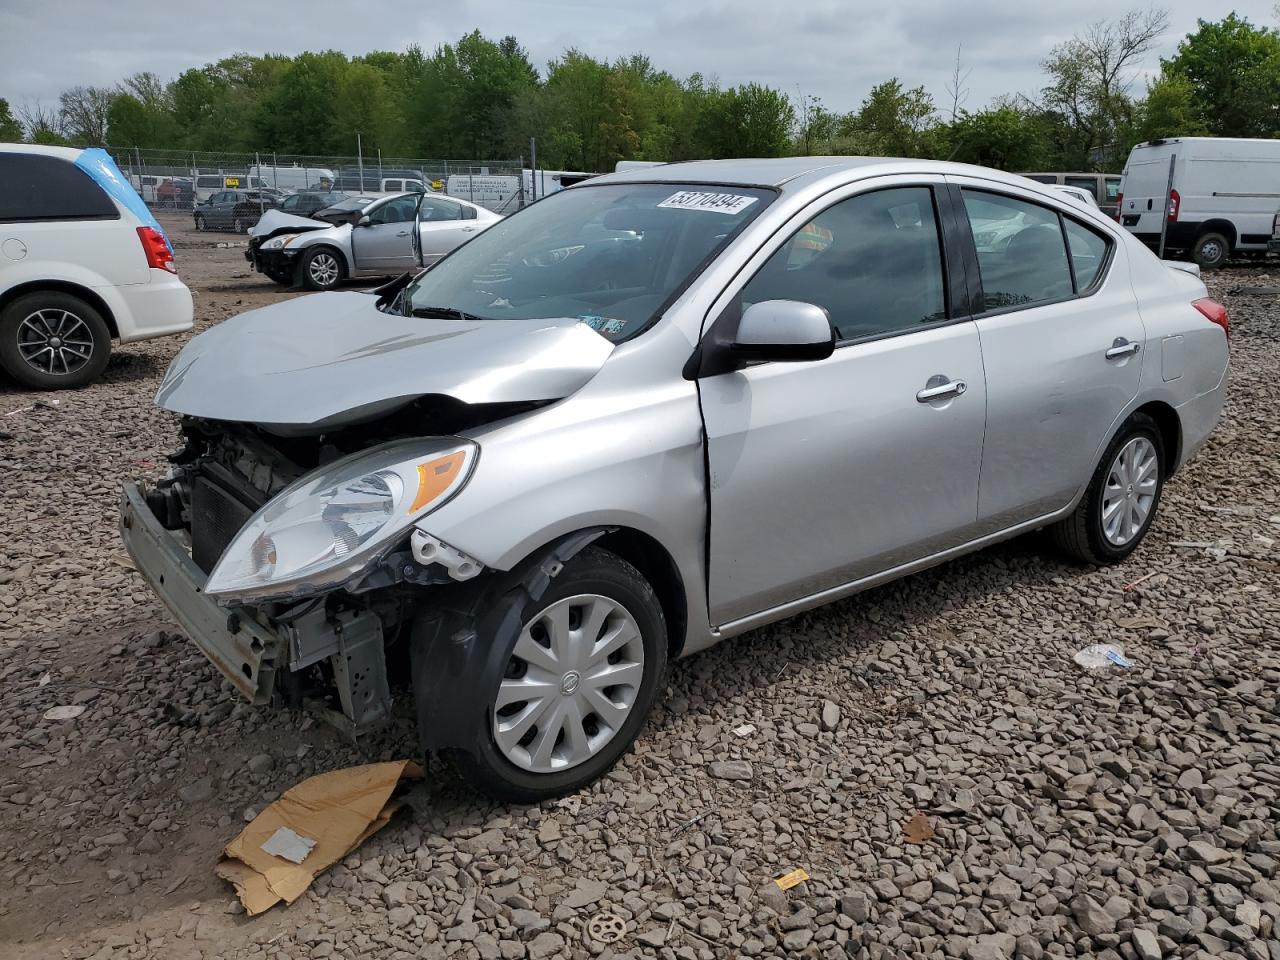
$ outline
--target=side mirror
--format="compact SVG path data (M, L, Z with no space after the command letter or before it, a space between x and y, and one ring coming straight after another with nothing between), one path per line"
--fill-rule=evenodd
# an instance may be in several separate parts
M787 300L771 300L751 304L742 314L734 340L729 345L729 351L734 358L743 361L809 361L825 359L833 354L835 343L835 334L826 309L813 304Z
M371 225L372 221L370 216L366 214L367 215L362 215L356 220L355 226L362 227Z

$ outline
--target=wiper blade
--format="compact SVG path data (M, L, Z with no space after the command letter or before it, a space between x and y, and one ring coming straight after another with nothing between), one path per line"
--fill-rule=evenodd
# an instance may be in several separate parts
M466 321L483 320L487 318L465 312L454 307L434 306L414 306L409 313L414 317L431 318L456 319Z

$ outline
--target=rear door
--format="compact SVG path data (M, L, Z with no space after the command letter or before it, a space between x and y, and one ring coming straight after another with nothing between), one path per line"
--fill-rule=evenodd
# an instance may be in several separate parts
M443 198L422 196L421 201L421 216L419 225L424 265L430 265L454 249L476 232L476 223L465 219L462 205Z
M1097 455L1118 417L1137 393L1146 337L1121 247L1103 228L1039 202L1033 195L973 178L950 177L969 223L981 293L977 321L987 385L987 416L977 514L983 535L1040 517L1066 506L1092 475Z
M393 274L404 272L416 265L411 236L417 205L417 198L413 196L391 197L368 211L369 223L352 227L352 244L357 270L361 272Z
M1136 148L1132 151L1124 172L1122 185L1123 201L1120 212L1122 225L1148 243L1158 241L1163 220L1167 214L1167 193L1169 178L1170 158L1179 145L1175 144L1146 148Z

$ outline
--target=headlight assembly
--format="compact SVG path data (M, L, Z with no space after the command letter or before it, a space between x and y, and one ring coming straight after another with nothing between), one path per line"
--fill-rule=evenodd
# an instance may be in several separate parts
M399 441L361 452L317 469L294 483L258 511L231 541L209 577L205 592L220 599L274 599L308 595L342 585L374 564L418 519L447 502L466 484L480 451L474 443L451 437L425 440Z
M260 249L265 250L281 250L288 246L299 235L284 235L271 238L262 243Z

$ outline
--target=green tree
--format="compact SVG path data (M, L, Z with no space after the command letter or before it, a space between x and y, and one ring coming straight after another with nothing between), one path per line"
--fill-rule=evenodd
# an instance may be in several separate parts
M1040 119L1033 114L1007 103L993 108L973 113L961 110L957 121L949 126L950 158L957 161L1015 171L1041 169L1047 162L1044 133Z
M1280 131L1280 31L1254 25L1232 13L1219 22L1198 21L1198 28L1180 43L1174 56L1162 63L1162 77L1181 78L1190 86L1196 114L1207 131L1216 136L1237 137L1273 137Z
M74 142L88 146L103 146L106 142L107 114L113 94L107 88L76 86L61 93L59 97L59 112L66 136Z
M366 63L354 62L347 66L338 80L333 99L331 143L341 152L343 144L354 144L356 132L360 134L365 151L389 150L395 132L396 116L395 106L382 71Z
M1146 97L1138 106L1136 122L1127 140L1137 142L1176 136L1201 136L1212 132L1200 115L1194 87L1188 79L1176 73L1166 72L1149 84Z
M0 98L0 142L18 142L22 140L22 130L21 126L10 110L9 102L5 98Z
M896 77L873 87L852 122L850 132L861 135L865 145L863 152L877 155L913 157L930 155L928 133L935 115L933 99L922 86L907 90Z
M1043 89L1039 107L1046 115L1047 124L1057 155L1055 164L1065 169L1087 170L1114 166L1123 159L1129 145L1122 142L1123 134L1133 123L1133 105L1128 93L1137 66L1167 28L1168 14L1154 8L1147 11L1133 10L1112 21L1099 21L1055 48L1042 64L1050 83Z

